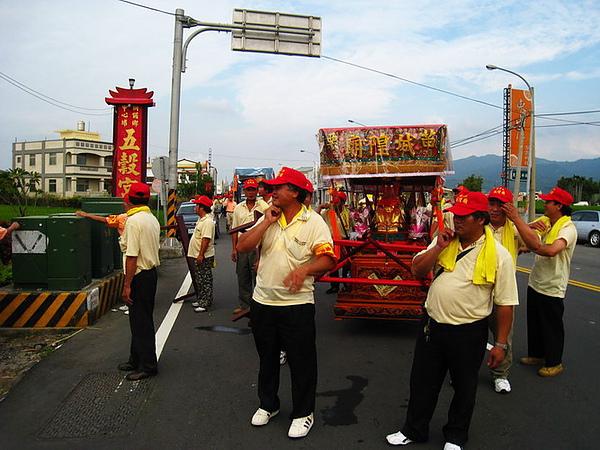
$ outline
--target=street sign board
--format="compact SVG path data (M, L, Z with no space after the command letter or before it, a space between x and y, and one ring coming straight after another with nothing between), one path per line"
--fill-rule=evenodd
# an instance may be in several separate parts
M528 173L527 169L522 169L520 175L520 181L527 181L528 177ZM510 180L515 180L516 178L516 172L517 170L513 168L514 169L509 169L509 172Z
M152 172L155 178L162 181L166 181L168 178L168 172L167 167L168 169L169 159L165 155L161 157L157 157L152 160Z
M320 57L321 51L321 17L296 15L273 12L268 12L239 9L234 9L233 16L233 24L237 26L243 26L243 29L234 29L232 33L232 50L294 55L316 57Z

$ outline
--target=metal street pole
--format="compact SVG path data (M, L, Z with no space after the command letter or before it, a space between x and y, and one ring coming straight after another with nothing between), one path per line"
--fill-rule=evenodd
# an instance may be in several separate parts
M183 27L184 9L176 9L173 55L172 80L171 100L170 123L169 146L169 182L167 206L167 225L176 225L175 210L176 205L177 171L178 147L179 125L180 101L182 62ZM167 231L167 237L171 238L175 238L175 229Z
M528 193L528 220L531 221L535 219L536 172L536 162L535 139L535 108L534 89L523 76L513 71L493 65L486 65L487 70L500 70L514 75L520 78L526 85L530 93L531 99L531 123L530 150L529 162Z
M352 123L365 127L366 127L368 126L364 124L351 119L348 119L348 122Z

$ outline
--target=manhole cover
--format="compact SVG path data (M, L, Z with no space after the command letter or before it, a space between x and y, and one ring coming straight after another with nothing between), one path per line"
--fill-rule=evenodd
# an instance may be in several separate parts
M133 382L127 381L122 373L107 374L95 373L85 377L70 394L60 409L49 421L39 434L39 438L76 438L97 435L116 435L128 433L136 418L142 404L148 397L155 383L155 379L151 378Z

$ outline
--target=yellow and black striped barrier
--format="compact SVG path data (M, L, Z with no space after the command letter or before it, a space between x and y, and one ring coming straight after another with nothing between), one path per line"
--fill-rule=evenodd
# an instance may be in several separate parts
M93 324L115 304L120 300L123 286L124 274L120 271L92 283L80 292L25 292L21 290L0 290L0 327L7 328L50 328L73 327L85 327Z
M167 214L167 225L172 226L176 226L176 217L175 219L176 213L176 189L168 189ZM176 232L175 228L171 228L167 230L167 238L176 238Z
M600 286L598 286L586 283L580 282L575 280L569 279L567 284L598 292L600 292ZM530 269L521 267L517 267L517 270L521 272L529 274L531 271Z

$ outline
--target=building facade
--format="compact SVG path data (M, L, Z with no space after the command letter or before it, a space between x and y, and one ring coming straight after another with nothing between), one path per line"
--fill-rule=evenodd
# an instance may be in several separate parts
M13 168L21 168L28 171L38 172L41 176L41 182L40 189L45 193L54 194L60 197L85 196L100 196L110 193L112 176L113 148L112 142L101 141L99 133L84 131L84 122L79 122L76 130L65 130L57 131L60 135L60 139L23 142L16 142L12 144Z

